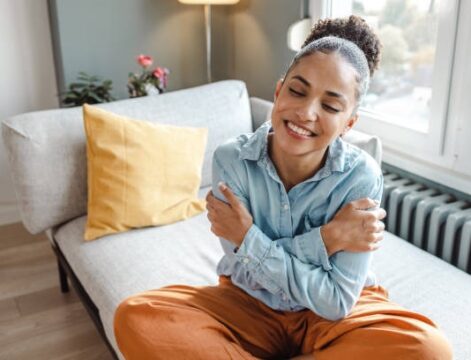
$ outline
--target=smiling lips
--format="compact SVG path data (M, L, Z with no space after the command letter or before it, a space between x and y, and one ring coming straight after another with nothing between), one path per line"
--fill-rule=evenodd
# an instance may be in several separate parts
M313 137L317 135L312 132L302 128L294 124L293 122L289 121L285 121L285 123L289 133L297 138L304 138L304 139Z

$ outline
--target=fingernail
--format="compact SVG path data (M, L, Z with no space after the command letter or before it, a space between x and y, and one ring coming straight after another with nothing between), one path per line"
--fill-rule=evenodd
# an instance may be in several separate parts
M219 188L224 191L225 189L226 191L226 186L222 181L218 183Z
M374 200L375 204L378 205L381 203L377 200Z

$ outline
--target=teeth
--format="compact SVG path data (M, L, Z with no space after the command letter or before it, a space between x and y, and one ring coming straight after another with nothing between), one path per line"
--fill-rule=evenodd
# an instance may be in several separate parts
M292 123L293 122L288 121L287 124L288 127L295 132L301 135L306 136L311 136L314 134L311 132L306 130L299 127Z

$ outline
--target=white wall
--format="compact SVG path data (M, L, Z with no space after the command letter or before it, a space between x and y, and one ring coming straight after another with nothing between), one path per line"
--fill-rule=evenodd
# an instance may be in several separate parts
M55 76L47 6L47 0L0 0L0 69L1 73L0 90L0 121L14 115L21 113L58 107L57 92ZM20 221L19 213L16 204L14 191L5 153L3 140L0 136L0 225Z

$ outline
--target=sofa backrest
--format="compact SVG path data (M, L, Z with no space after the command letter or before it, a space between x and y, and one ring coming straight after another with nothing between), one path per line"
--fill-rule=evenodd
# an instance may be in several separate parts
M20 213L25 227L32 233L37 233L87 213L87 187L86 142L81 107L68 109L59 109L22 114L5 120L2 124L2 129ZM211 179L211 158L216 147L229 138L253 131L248 93L244 83L236 80L228 80L197 87L154 96L118 101L97 106L118 114L138 119L167 124L208 128L208 140L202 174L202 186L210 185Z

